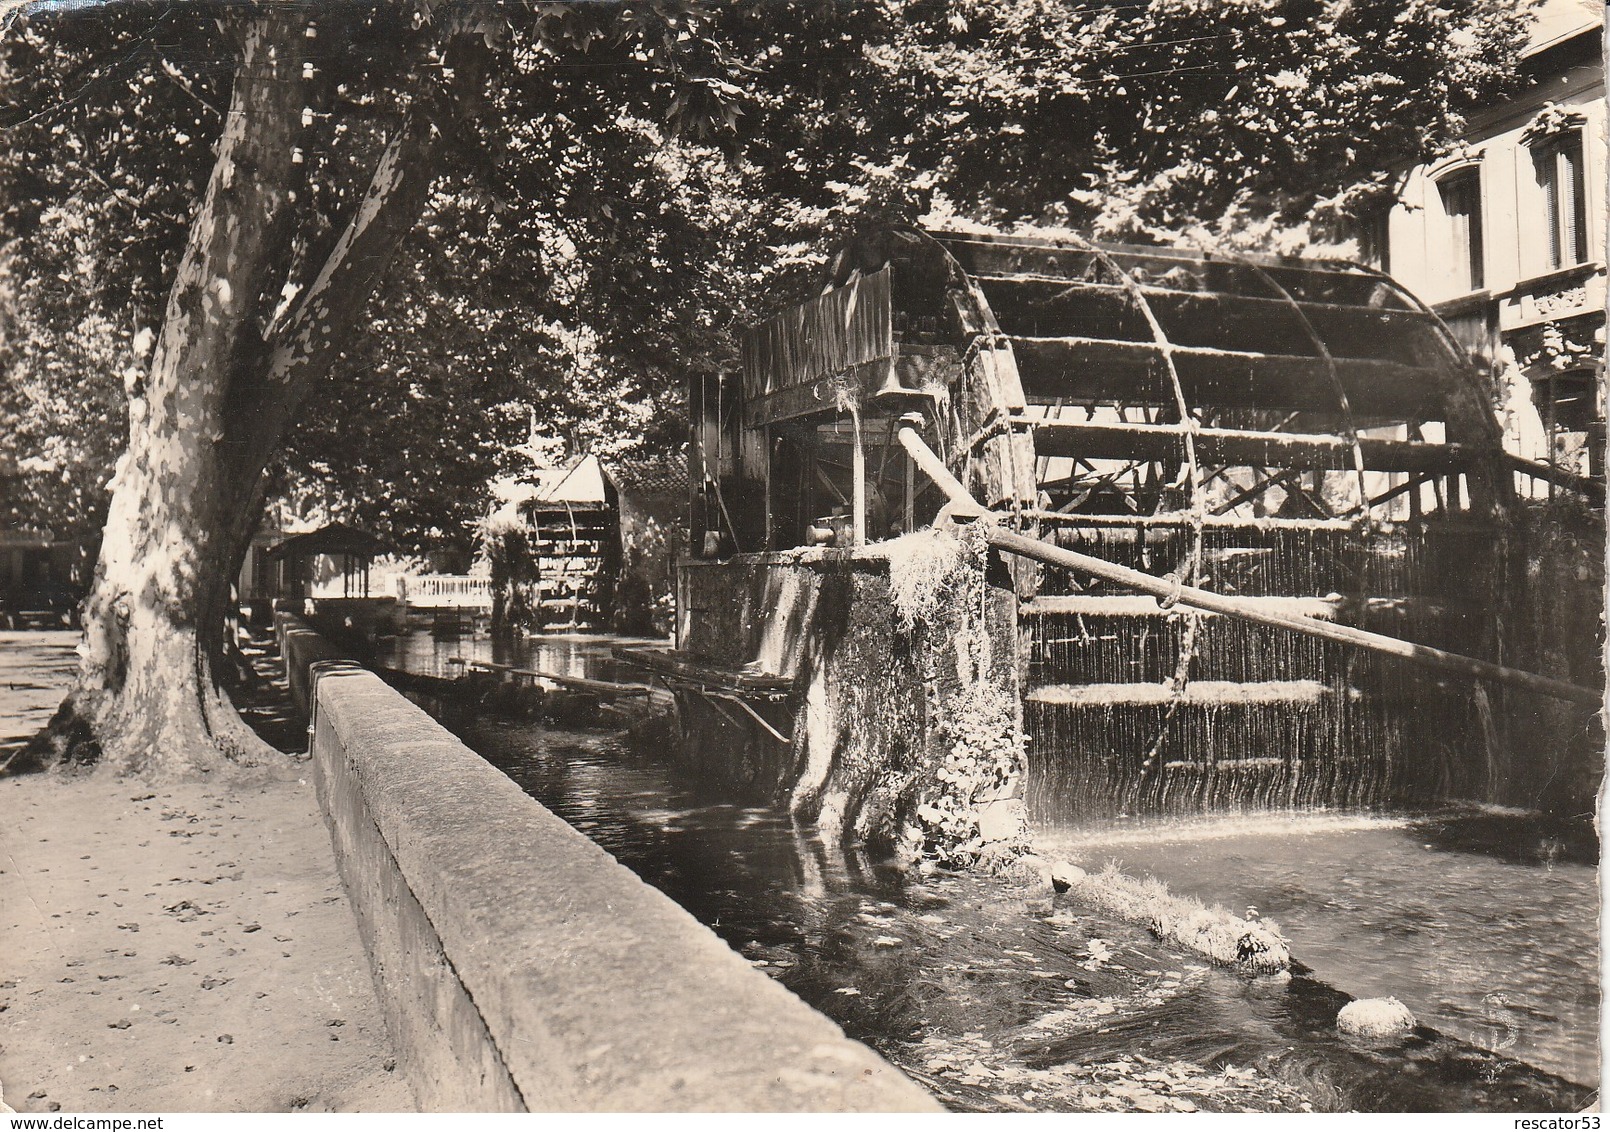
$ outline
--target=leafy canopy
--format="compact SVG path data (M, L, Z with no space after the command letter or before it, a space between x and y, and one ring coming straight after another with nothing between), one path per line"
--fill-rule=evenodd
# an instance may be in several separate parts
M1510 0L770 0L747 3L417 3L405 11L372 3L315 4L317 85L301 151L307 176L279 273L285 290L257 296L264 330L329 252L388 133L452 78L441 30L454 21L477 20L493 52L471 125L445 140L428 205L318 393L307 401L274 474L283 492L321 501L412 548L463 537L485 508L485 486L531 429L600 450L676 445L680 391L689 375L731 365L736 328L809 283L825 243L868 221L945 213L1001 224L1029 222L1075 226L1112 239L1169 240L1193 229L1246 242L1316 222L1336 226L1390 187L1390 171L1453 143L1465 108L1505 88L1529 15ZM0 523L34 522L83 533L98 525L112 463L123 442L123 383L140 372L210 166L234 76L241 5L130 3L37 8L11 22L0 48L0 446Z

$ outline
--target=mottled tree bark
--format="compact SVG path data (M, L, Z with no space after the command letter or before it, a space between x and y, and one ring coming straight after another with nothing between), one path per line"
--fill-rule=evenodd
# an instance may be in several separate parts
M86 608L78 681L44 737L52 758L157 780L191 777L274 760L274 753L243 724L215 677L215 666L226 664L223 637L233 581L263 502L265 471L310 384L325 373L399 243L421 213L432 178L437 125L423 99L386 145L351 219L293 305L276 314L297 229L296 204L304 161L299 147L321 93L305 53L313 42L306 13L288 7L268 10L244 26L232 98L215 165L173 284L157 345L146 375L129 383L129 447L118 466L95 581Z

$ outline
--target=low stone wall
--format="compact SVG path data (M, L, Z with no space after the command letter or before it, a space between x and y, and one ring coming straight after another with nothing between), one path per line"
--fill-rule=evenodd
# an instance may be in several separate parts
M833 1111L929 1111L937 1107L928 1094L748 963L692 917L538 803L372 673L327 661L313 675L312 756L342 875L357 912L401 1064L426 1110ZM281 626L299 663L317 650Z
M304 720L311 715L311 689L310 676L313 665L325 661L350 659L351 653L342 649L313 629L296 615L278 610L273 616L279 651L293 706Z

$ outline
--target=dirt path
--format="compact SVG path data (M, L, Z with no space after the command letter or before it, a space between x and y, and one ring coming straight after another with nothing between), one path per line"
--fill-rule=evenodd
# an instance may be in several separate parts
M413 1110L412 1091L392 1069L391 1051L354 920L334 868L331 848L310 781L294 779L232 791L202 784L152 790L127 779L35 775L0 780L0 1078L7 1102L19 1112ZM0 735L23 731L48 717L69 667L71 634L0 634L0 718Z

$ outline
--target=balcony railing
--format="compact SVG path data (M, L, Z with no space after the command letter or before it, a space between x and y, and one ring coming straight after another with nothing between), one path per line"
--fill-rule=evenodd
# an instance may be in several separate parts
M399 576L396 581L399 600L414 608L467 608L490 609L492 603L490 579L482 576L456 575L425 575L421 576Z
M1605 265L1600 262L1588 262L1567 267L1522 281L1498 296L1500 328L1505 331L1604 311L1606 299Z

